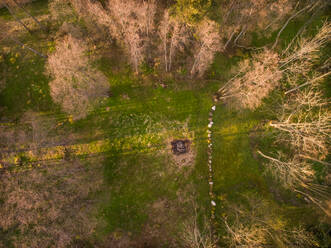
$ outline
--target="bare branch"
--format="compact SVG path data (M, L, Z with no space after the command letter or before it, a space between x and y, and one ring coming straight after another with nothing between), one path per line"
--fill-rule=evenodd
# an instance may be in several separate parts
M297 90L303 87L314 83L318 81L331 74L331 71L328 72L320 76L313 78L312 80L302 84L292 89L285 92L285 95Z

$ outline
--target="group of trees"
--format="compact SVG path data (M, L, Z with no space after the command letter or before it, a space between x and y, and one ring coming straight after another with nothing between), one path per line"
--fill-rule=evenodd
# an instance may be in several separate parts
M284 102L280 106L277 111L278 120L269 122L271 127L279 131L277 137L277 142L289 147L293 152L279 153L277 157L267 155L259 151L260 155L269 161L268 167L272 173L285 187L303 195L312 202L320 207L330 217L331 213L328 200L330 196L328 192L328 186L316 184L316 173L312 166L312 162L328 166L330 164L323 161L326 157L330 148L329 138L331 133L329 103L321 90L320 84L331 72L319 72L316 68L316 64L320 63L320 51L326 43L331 41L331 26L330 22L325 22L314 37L299 39L297 46L282 55L270 50L254 54L251 60L245 60L239 63L239 73L234 77L223 87L219 91L224 95L220 97L229 103L234 103L237 108L244 108L255 109L260 106L264 98L279 85L287 85L293 88L285 92ZM278 107L273 106L273 111ZM329 63L328 59L325 63Z
M138 72L141 64L158 58L163 62L166 73L171 71L175 64L186 67L192 76L202 77L211 63L216 52L223 52L230 46L246 47L250 45L252 31L266 33L270 33L279 28L281 21L291 13L290 19L306 10L312 11L321 5L311 3L298 10L299 6L294 0L271 1L262 0L258 1L243 1L233 0L220 3L221 7L210 0L178 0L167 8L153 0L100 1L80 0L72 0L72 4L82 18L86 19L90 18L99 25L105 27L112 38L118 42L126 51L135 71ZM215 12L215 7L222 15L222 20L217 23L209 17L209 13ZM176 58L177 53L183 55Z
M226 50L228 46L239 46L239 40L250 40L245 34L257 27L267 29L278 27L275 23L269 23L267 16L274 16L279 21L294 10L293 1L285 0L279 2L259 1L231 1L222 5L222 9L227 11L224 15L221 26L216 22L208 18L208 12L212 7L212 1L190 0L180 0L166 9L160 7L158 2L154 0L122 1L118 0L110 1L74 0L70 2L81 18L94 22L114 40L124 48L136 73L140 70L142 63L154 63L158 58L163 64L164 72L170 72L177 67L182 65L188 69L192 77L202 77L213 61L214 55L218 52ZM62 41L62 46L58 43L56 52L49 57L49 70L53 76L62 79L53 81L50 85L53 98L57 103L61 103L66 111L80 118L84 116L86 111L97 96L103 96L106 88L100 75L94 70L92 75L90 69L83 73L80 66L73 64L66 63L71 69L71 74L75 71L80 71L80 75L62 76L64 72L59 70L55 60L61 61L60 55L66 48L70 54L69 43L76 43L86 47L83 40L73 39L70 35ZM228 101L232 101L239 107L244 106L254 110L265 96L276 87L282 76L282 72L280 68L282 57L272 50L265 50L252 56L253 62L248 59L240 63L240 72L228 87L227 94L235 97L230 97ZM101 82L95 86L91 81L88 85L95 88L84 92L99 91L95 96L88 96L73 87L70 94L67 82L60 87L59 81L68 80L69 77L73 85L77 79L82 87L83 81L78 78ZM82 55L72 53L69 57L74 61ZM74 48L83 54L83 47ZM76 109L78 102L83 105ZM88 74L90 79L85 79ZM70 99L65 97L71 95ZM88 60L84 60L85 65Z
M310 1L306 4L290 0L273 1L263 0L239 0L223 1L220 11L223 20L213 21L208 14L214 5L212 0L177 0L173 5L161 8L157 0L107 0L103 1L81 0L54 0L49 3L54 11L53 17L58 18L58 11L71 5L82 19L92 20L125 50L135 72L139 72L142 63L161 59L165 73L172 72L180 65L186 66L192 77L202 77L218 52L223 52L232 47L256 48L250 47L251 33L257 30L270 33L274 30L280 29L272 46L257 50L250 57L239 62L236 75L220 89L221 99L239 109L246 108L254 110L260 107L267 96L278 87L288 88L287 92L281 92L283 100L279 107L273 106L277 111L276 120L269 122L269 126L276 131L276 144L280 144L288 150L280 148L277 154L257 151L267 161L266 168L284 187L302 195L321 209L326 215L331 216L329 187L316 182L317 176L313 164L328 166L327 158L330 142L331 118L328 101L323 94L319 83L331 74L318 69L321 48L330 41L331 25L327 21L312 38L299 38L296 47L292 41L282 52L276 50L280 35L290 20L304 11L312 13L323 5L323 1ZM69 169L65 165L57 170L29 171L14 177L9 171L1 177L4 183L0 185L1 199L6 207L0 209L0 227L4 230L18 228L23 235L21 240L13 240L18 247L27 244L31 247L37 247L45 244L51 246L54 240L59 240L58 247L67 247L76 235L88 235L96 226L87 219L89 208L88 196L99 188L100 182L88 184L90 177L100 178L91 171L84 170L81 164L74 162ZM107 78L92 65L88 52L90 46L81 28L64 22L57 35L55 52L48 54L47 69L52 79L49 85L53 100L76 119L84 118L102 98L109 96L109 84ZM273 244L285 247L302 247L316 245L313 237L302 228L290 228L272 212L272 205L255 195L244 196L244 204L228 206L228 216L224 218L225 239L229 247L263 247ZM51 142L47 135L52 128L43 126L39 115L29 112L23 119L30 127L29 133L19 130L5 132L7 137L0 137L7 142L6 147L15 147L28 144L31 150L40 148ZM214 247L210 226L199 227L196 215L189 222L185 223L182 238L186 247ZM5 4L11 8L27 1L9 0ZM280 21L289 16L283 27ZM329 60L322 66L330 68ZM79 215L73 212L82 210Z
M237 74L226 83L219 91L220 99L238 109L246 108L254 110L261 106L264 99L277 88L282 100L271 107L271 112L277 119L268 123L275 135L276 152L272 154L258 150L258 154L265 159L266 170L285 188L301 196L307 201L318 207L329 219L331 215L330 186L326 181L326 177L329 173L330 163L326 161L330 148L331 124L330 103L325 95L323 83L330 75L330 60L323 55L322 51L331 38L331 23L327 20L317 31L313 37L296 35L294 40L282 51L276 51L275 46L253 53L251 58L241 61L238 66ZM269 207L264 205L263 200L249 197L247 200L248 206L230 206L230 217L223 219L227 232L228 244L232 247L264 247L272 243L287 247L310 247L317 245L312 236L303 229L287 230L277 224L271 215L265 219L265 212ZM303 9L308 9L306 5Z
M134 1L126 0L122 1L118 0L110 1L106 1L106 8L101 3L87 0L74 0L72 3L76 10L82 17L91 18L97 23L106 27L107 30L118 43L124 43L123 46L127 51L128 56L136 72L139 72L139 67L146 58L147 48L149 48L150 36L154 31L155 25L154 25L156 9L156 4L154 0L142 1Z
M222 42L221 29L216 22L208 18L206 14L211 6L211 1L184 0L178 1L168 9L161 9L155 0L142 1L144 0L134 1L130 0L120 1L104 1L104 4L97 1L81 0L76 0L71 2L82 18L91 18L98 24L106 27L111 36L126 49L129 58L136 72L139 72L139 67L142 63L159 57L163 63L166 72L171 71L175 63L176 54L181 53L184 58L192 54L194 59L179 61L177 59L178 64L187 66L192 76L202 76L212 62L214 54L223 49Z

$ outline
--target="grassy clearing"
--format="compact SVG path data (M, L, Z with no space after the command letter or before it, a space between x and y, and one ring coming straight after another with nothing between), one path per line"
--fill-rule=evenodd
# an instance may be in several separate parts
M46 112L60 121L65 128L81 136L71 148L81 160L87 158L89 154L101 154L103 166L104 190L95 196L99 198L98 216L101 224L96 231L95 236L100 239L114 232L130 233L137 237L154 221L149 214L152 210L152 204L161 199L167 199L176 210L172 211L165 225L169 224L165 232L178 235L178 228L189 211L190 205L184 201L179 203L179 198L191 199L186 194L195 193L201 216L209 209L206 129L208 114L212 103L211 95L233 75L232 68L242 59L250 55L245 50L237 50L234 56L217 55L213 64L207 74L208 80L199 82L179 82L170 78L164 80L169 87L165 88L159 87L150 75L153 72L147 69L141 77L135 77L127 65L120 71L114 72L115 62L103 57L95 64L108 77L112 96L86 118L72 123L69 116L61 112L52 102L48 85L49 79L44 73L44 60L24 50L12 43L5 43L9 50L4 56L5 77L7 82L6 87L0 94L1 116L8 118L19 115L29 109ZM264 175L260 160L255 153L257 143L260 149L267 148L271 150L272 134L260 135L265 129L260 124L263 120L272 118L272 114L262 112L236 112L224 106L218 105L214 119L214 144L213 165L215 173L214 184L217 197L217 220L222 235L222 218L227 214L222 205L224 201L241 202L243 193L256 193L269 200L276 209L279 215L294 223L304 222L304 215L312 212L302 204L302 198L291 202L293 195L284 191L278 199L270 189L276 187L274 182ZM196 155L195 167L179 168L175 167L165 149L170 138L186 138L188 134L192 137ZM44 52L54 49L54 43L46 38L23 35L22 40ZM35 15L48 14L47 1L37 1L27 7ZM293 36L299 28L298 22L293 22L286 28L281 36L282 44L286 44ZM267 44L274 40L276 32L269 37L253 37L253 46L261 46ZM64 157L64 147L60 146L54 153L50 148L50 159L58 159ZM2 9L0 15L3 20L12 20L7 11ZM0 237L7 239L6 233L0 230ZM188 185L194 184L193 191ZM272 105L272 101L265 104ZM258 125L262 130L256 129Z

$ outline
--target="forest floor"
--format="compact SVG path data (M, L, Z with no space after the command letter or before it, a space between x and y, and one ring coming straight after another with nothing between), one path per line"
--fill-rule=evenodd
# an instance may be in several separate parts
M111 96L99 107L85 119L74 121L52 102L48 85L50 79L45 73L45 59L30 52L9 39L2 39L1 48L4 55L1 59L3 72L6 76L6 85L0 93L0 117L2 126L16 126L26 111L31 110L56 124L56 142L43 148L43 158L31 157L24 165L16 163L19 158L29 156L29 149L12 153L8 159L12 164L1 169L24 166L39 170L46 166L62 166L66 151L70 151L70 159L86 160L87 166L92 166L97 160L101 164L104 183L102 190L93 196L98 199L95 214L101 222L93 235L96 240L107 238L109 242L122 242L124 247L134 240L135 244L162 247L167 247L177 239L183 224L192 214L196 203L200 217L208 215L210 206L207 158L207 137L208 113L213 103L212 96L232 75L231 68L245 56L249 56L249 52L242 50L235 50L231 56L218 54L207 75L208 80L191 80L166 77L159 80L152 70L145 70L140 76L134 76L128 65L124 65L119 69L116 61L111 61L106 52L96 62L96 66L109 78ZM216 219L220 233L222 233L222 220L227 213L225 203L240 202L243 194L251 193L260 195L272 203L279 215L284 216L290 222L301 222L309 225L311 220L305 218L306 214L312 215L312 209L306 205L302 198L294 196L287 192L279 192L272 181L264 173L262 162L256 153L257 149L272 149L271 141L264 123L273 116L267 110L267 105L272 103L266 101L263 107L254 112L248 111L239 112L219 103L213 118L213 152L214 190L216 197ZM32 35L25 33L16 33L17 39L39 51L46 54L54 50L54 40L37 28ZM183 166L179 165L172 157L170 142L174 139L188 139L192 141L193 161ZM37 1L26 7L34 16L39 17L48 14L47 1ZM5 23L14 21L6 10L0 9L0 21ZM286 37L288 30L296 27L291 24L281 38ZM262 41L257 39L256 45Z

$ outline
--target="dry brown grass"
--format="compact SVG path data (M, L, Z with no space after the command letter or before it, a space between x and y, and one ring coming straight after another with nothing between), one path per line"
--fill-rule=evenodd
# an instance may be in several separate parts
M89 59L86 55L87 49L87 44L81 39L79 39L72 34L68 34L63 39L58 41L55 52L49 56L47 68L53 79L50 83L51 95L54 101L62 106L63 109L68 113L73 115L74 119L84 118L101 99L107 97L109 89L109 85L106 77L100 72L90 65Z
M35 0L14 0L16 1L10 0L3 0L5 4L6 3L8 6L13 7L15 7L13 8L17 7L16 3L21 4L19 5L23 5L31 2ZM0 8L4 6L4 4L0 2Z
M7 172L1 175L0 195L3 200L0 210L0 226L4 231L13 228L19 230L21 234L13 236L13 243L15 247L39 248L46 247L67 247L76 237L87 238L94 232L96 225L96 220L92 217L94 209L94 204L93 195L101 186L102 180L97 163L92 167L87 167L77 160L71 163L64 162L56 167L49 166L42 169L35 169L19 173L15 173Z
M215 245L215 241L212 236L212 232L211 227L209 222L205 219L202 226L198 224L198 218L197 207L195 203L193 205L193 211L192 216L189 217L183 224L183 229L180 237L182 241L183 246L186 248L212 248L216 247Z
M52 0L48 1L48 7L52 21L55 21L60 22L70 16L73 15L73 11L71 7L70 6L70 0Z

